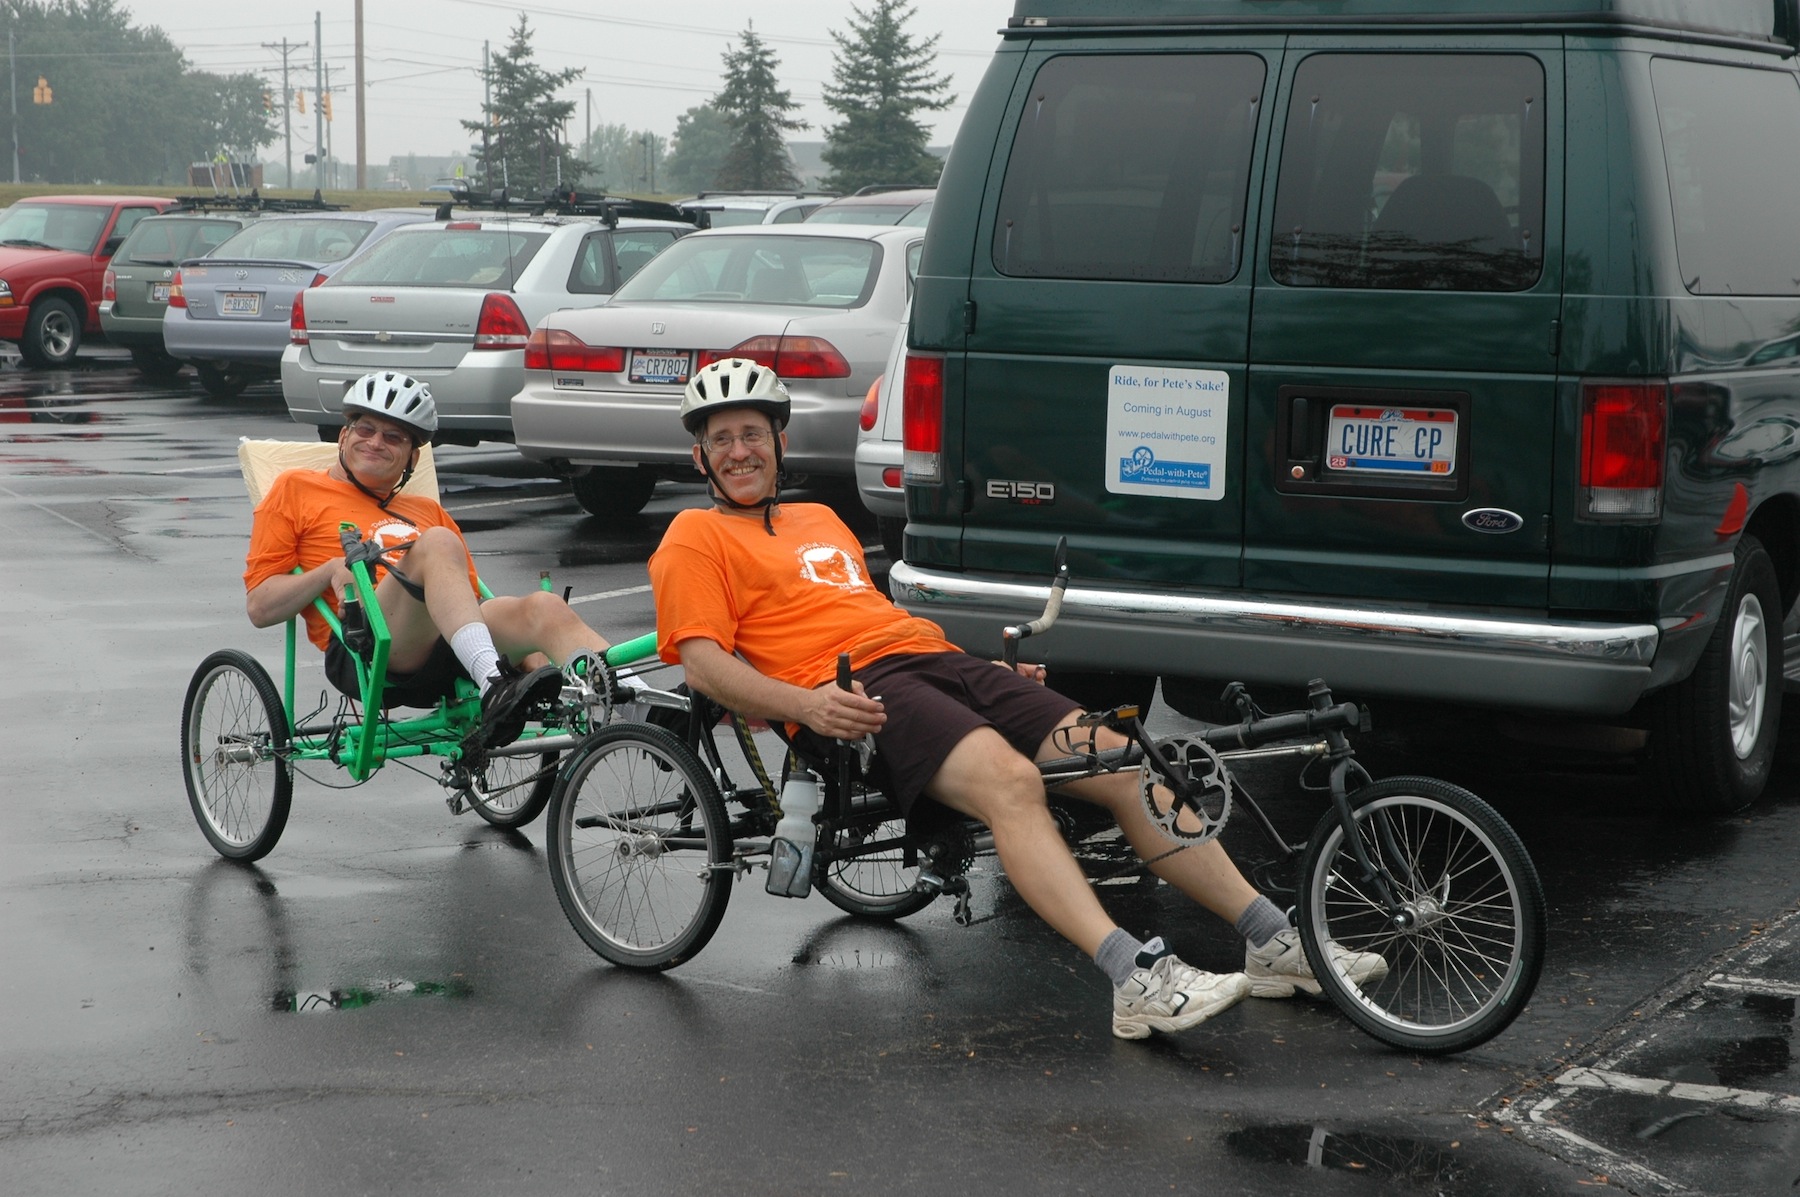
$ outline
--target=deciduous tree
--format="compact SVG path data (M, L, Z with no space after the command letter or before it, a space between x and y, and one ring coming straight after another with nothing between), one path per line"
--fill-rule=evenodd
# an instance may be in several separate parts
M709 103L691 108L679 117L668 153L661 166L661 176L667 189L672 192L696 192L718 187L717 179L731 148L733 132L730 117Z

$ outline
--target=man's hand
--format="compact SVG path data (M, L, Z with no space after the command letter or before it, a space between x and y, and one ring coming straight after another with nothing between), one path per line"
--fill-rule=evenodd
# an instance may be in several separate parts
M1047 667L1042 664L1018 662L1014 665L1015 672L1028 680L1034 681L1041 685L1046 683L1047 675ZM991 663L1004 668L1004 661L995 660Z
M852 740L881 731L886 721L885 710L879 699L868 697L861 682L852 682L852 690L843 690L833 681L809 692L804 714L798 721L820 735L832 739Z

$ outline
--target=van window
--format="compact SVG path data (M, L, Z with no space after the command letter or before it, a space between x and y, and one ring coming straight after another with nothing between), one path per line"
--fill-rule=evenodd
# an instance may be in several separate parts
M1800 129L1800 86L1791 74L1672 59L1654 60L1652 77L1674 213L1677 257L1687 289L1696 294L1800 295L1800 236L1796 236L1793 201L1800 192L1800 162L1787 139L1770 131Z
M993 265L1003 276L1219 283L1235 277L1240 263L1248 178L1265 72L1262 58L1247 54L1066 55L1046 61L1031 84L1006 169L992 242Z
M1302 61L1295 74L1277 185L1270 268L1275 280L1292 286L1503 291L1529 288L1541 272L1544 174L1544 76L1540 62L1525 55L1319 54Z

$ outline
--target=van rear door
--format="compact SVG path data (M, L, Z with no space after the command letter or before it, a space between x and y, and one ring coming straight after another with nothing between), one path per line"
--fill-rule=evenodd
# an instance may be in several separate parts
M1428 48L1396 53L1392 38L1362 49L1346 38L1292 40L1276 107L1274 185L1265 202L1267 235L1259 249L1246 426L1244 586L1255 591L1542 609L1547 605L1555 419L1554 404L1562 282L1562 58L1555 38L1432 39Z
M1266 118L1280 61L1280 36L1217 34L1185 39L1158 32L1155 53L1138 51L1129 36L1037 42L1018 76L986 189L970 275L968 324L960 394L953 362L945 402L953 426L960 400L964 521L960 564L1042 576L1057 537L1068 536L1071 564L1079 577L1236 587L1240 580L1245 377L1250 313L1250 214L1257 210Z

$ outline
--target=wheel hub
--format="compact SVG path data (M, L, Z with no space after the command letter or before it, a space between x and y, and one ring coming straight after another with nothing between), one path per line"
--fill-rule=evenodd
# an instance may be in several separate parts
M1732 630L1731 650L1728 665L1728 725L1734 751L1740 760L1747 759L1756 748L1767 697L1768 667L1763 608L1755 594L1746 594L1738 607Z
M616 854L621 860L654 859L663 855L665 850L661 840L653 835L646 834L642 835L621 837L616 846Z

